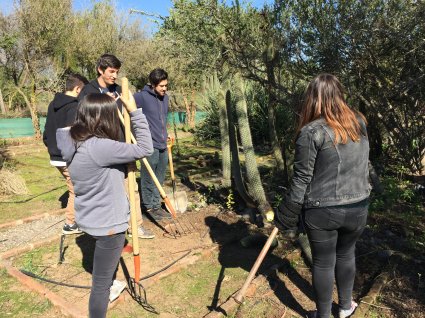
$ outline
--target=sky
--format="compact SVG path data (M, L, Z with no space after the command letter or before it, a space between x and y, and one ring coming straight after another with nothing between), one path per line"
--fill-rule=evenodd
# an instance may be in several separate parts
M172 0L112 0L112 2L116 7L120 11L127 11L127 13L130 9L141 10L150 13L158 14L162 16L167 16L170 8L172 7ZM73 0L73 8L76 10L83 10L92 5L93 0ZM0 10L6 15L13 11L13 0L0 0ZM147 24L154 32L155 28L155 24L148 18L144 16L136 15L141 19L142 23ZM262 7L266 3L273 3L273 0L249 0L253 5L257 7ZM230 0L225 0L229 3L233 2ZM241 2L241 4L244 0L239 1Z

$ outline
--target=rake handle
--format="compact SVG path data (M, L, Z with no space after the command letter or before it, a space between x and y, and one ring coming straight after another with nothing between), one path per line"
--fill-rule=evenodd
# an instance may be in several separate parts
M135 177L134 164L128 164L128 192L130 207L130 219L131 229L133 234L132 237L133 251L135 271L135 281L140 281L140 264L139 245L137 223L137 216L135 196ZM133 137L131 132L130 123L130 117L125 107L123 107L123 116L118 109L118 113L123 117L125 132L125 137L126 143L131 143ZM122 93L125 100L129 100L129 88L128 79L124 77L122 80Z

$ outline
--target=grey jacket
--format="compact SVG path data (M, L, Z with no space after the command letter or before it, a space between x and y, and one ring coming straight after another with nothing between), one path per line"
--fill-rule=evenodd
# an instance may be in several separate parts
M57 134L58 147L68 164L71 179L74 185L75 197L75 206L76 220L80 228L89 235L102 236L123 232L128 229L129 211L129 204L124 185L124 164L151 155L153 151L152 140L147 121L141 109L130 113L133 132L138 144L130 144L103 138L93 137L76 145L69 133L69 128L58 129Z
M324 119L318 119L308 124L302 128L297 138L294 165L294 174L289 193L289 199L293 202L301 204L306 208L344 205L359 202L369 197L370 191L368 176L369 172L368 167L369 145L365 123L360 119L361 126L364 133L359 142L354 142L349 139L346 144L334 144L335 135L333 131L326 123Z

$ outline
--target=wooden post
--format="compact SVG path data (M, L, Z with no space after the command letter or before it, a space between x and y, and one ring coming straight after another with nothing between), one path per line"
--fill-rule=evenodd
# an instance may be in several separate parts
M136 214L137 212L135 204L135 172L134 170L135 164L128 164L128 192L130 207L131 233L132 232L133 255L134 259L135 274L134 278L137 283L140 281L140 265L139 244L138 233L137 216ZM130 117L127 111L123 105L124 124L125 130L125 137L126 143L131 143L132 136L130 124ZM129 100L130 93L129 88L128 79L124 77L122 80L122 94L125 100Z

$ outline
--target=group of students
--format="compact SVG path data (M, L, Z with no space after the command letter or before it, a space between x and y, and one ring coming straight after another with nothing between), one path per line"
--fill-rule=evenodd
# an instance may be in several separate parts
M166 126L168 108L167 83L167 73L160 69L154 70L149 77L150 83L129 99L124 99L116 82L121 63L114 55L105 54L99 60L97 66L98 78L88 83L86 79L78 75L70 75L66 83L65 94L58 93L49 107L44 138L50 152L52 165L56 166L67 180L70 197L63 233L84 231L96 240L94 256L92 286L89 303L89 313L92 318L105 317L113 279L123 247L129 219L129 205L124 184L126 164L146 156L160 182L164 181L167 158L166 145L168 138ZM312 318L329 318L331 314L333 283L336 278L339 302L338 318L345 318L352 315L357 306L352 297L355 270L355 246L366 225L370 190L368 164L369 144L364 116L350 108L345 100L343 87L335 76L330 74L320 74L310 82L306 90L300 112L295 145L294 173L288 193L276 212L275 225L284 233L297 227L299 219L303 222L311 245L313 260L312 271L317 310L311 313ZM168 213L162 210L159 193L142 164L141 178L142 210L157 220L170 217ZM123 106L129 112L136 144L123 143L123 134L117 109L121 111ZM139 237L148 238L152 237L147 229L139 226ZM71 212L72 196L74 192L77 225ZM54 120L61 110L68 120Z
M149 83L140 91L126 99L122 96L121 88L116 82L121 65L118 58L110 54L104 54L99 59L96 66L98 77L89 83L86 78L78 74L70 74L65 82L65 93L57 93L49 106L43 138L44 142L48 149L51 164L57 168L65 178L69 192L65 223L62 230L63 234L74 234L84 232L92 236L96 242L93 262L92 285L89 303L89 317L105 317L108 303L116 298L126 287L125 283L113 279L124 244L126 231L129 230L129 204L126 192L126 164L146 157L159 182L163 184L168 160L166 148L169 139L166 128L168 109L168 97L166 93L168 84L168 74L164 69L156 68L149 75ZM144 165L141 166L141 181L142 211L157 221L171 216L161 208L160 194ZM137 144L126 144L119 114L124 108L129 112L133 133ZM142 225L143 220L139 210L138 238L154 238L154 234Z

